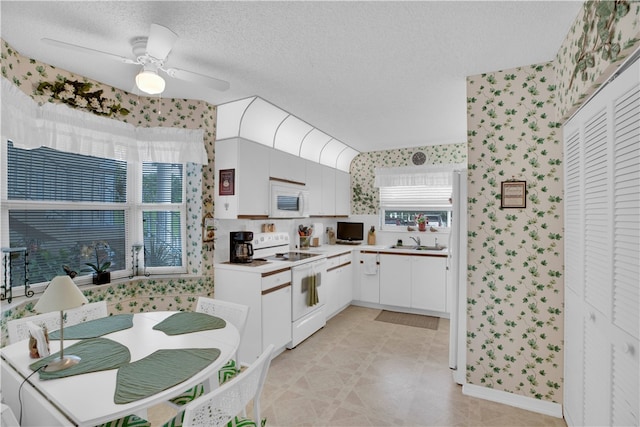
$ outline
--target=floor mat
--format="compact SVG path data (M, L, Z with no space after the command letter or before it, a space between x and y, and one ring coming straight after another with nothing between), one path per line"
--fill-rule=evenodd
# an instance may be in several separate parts
M390 323L436 330L438 329L439 318L437 317L423 315L404 313L382 310L375 320Z

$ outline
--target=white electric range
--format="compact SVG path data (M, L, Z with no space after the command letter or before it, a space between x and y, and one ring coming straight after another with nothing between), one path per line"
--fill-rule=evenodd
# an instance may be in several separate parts
M225 263L224 268L232 268L238 271L259 271L265 277L274 272L284 269L290 269L291 297L289 302L291 306L291 341L285 346L290 349L295 347L326 324L325 304L322 283L326 273L326 255L310 252L304 250L294 251L290 250L290 237L288 233L277 232L275 233L254 233L253 246L253 259L252 263L232 264ZM216 283L216 288L221 290L229 284ZM233 297L240 303L237 299L243 296L239 293ZM310 297L314 292L318 299ZM263 299L265 294L263 289Z

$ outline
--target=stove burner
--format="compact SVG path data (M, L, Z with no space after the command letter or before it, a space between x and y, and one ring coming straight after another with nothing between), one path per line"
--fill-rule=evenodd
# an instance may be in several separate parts
M266 258L272 260L293 261L297 261L317 256L320 254L297 252L289 252L287 253L277 253L271 257Z

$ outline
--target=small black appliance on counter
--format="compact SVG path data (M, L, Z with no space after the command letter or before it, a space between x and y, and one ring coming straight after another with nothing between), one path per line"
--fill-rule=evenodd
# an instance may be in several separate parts
M245 231L230 232L230 263L251 263L253 260L253 247L252 243L253 239L253 232Z

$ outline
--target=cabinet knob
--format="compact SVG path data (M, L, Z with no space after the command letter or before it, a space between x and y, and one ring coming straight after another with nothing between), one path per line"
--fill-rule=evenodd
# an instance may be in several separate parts
M589 315L589 320L594 321L596 320L596 316L594 312L590 312Z
M622 345L622 349L623 353L631 355L633 355L635 350L633 345L629 343L625 343Z

